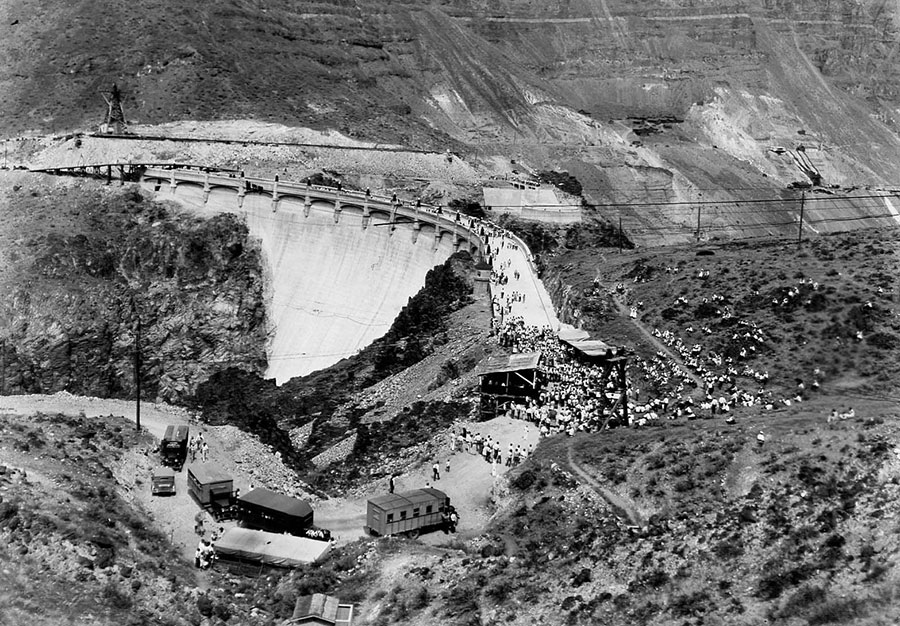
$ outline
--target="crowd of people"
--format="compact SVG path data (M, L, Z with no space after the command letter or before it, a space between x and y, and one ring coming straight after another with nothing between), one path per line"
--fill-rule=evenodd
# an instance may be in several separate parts
M537 424L541 435L597 430L622 423L622 404L624 400L630 425L643 425L653 420L721 416L727 416L737 407L759 406L768 410L802 401L818 388L822 371L815 369L809 387L798 378L796 392L778 395L769 387L769 371L755 369L749 363L762 349L768 340L762 329L754 321L738 319L724 296L715 293L694 304L686 296L678 296L671 307L677 310L701 305L706 315L703 323L685 326L683 338L671 330L652 329L652 333L666 348L648 359L630 354L627 381L620 380L619 368L609 368L580 359L576 352L559 339L554 328L528 325L514 310L518 292L509 285L510 275L516 280L520 277L508 258L501 260L495 257L492 275L494 315L492 326L500 345L514 353L541 352L540 364L547 381L538 395L509 406L508 414ZM727 324L732 328L727 350L719 351L704 349L701 339L712 334L711 326L714 319ZM808 304L811 293L819 289L818 283L807 278L771 305L786 306L801 298L799 304ZM487 241L495 253L503 245L516 245L499 233ZM619 282L609 294L619 298L629 290ZM705 281L711 276L709 270L699 270L695 278ZM630 311L633 319L644 303L632 303ZM622 387L628 388L626 396L622 397ZM665 268L670 274L679 268Z

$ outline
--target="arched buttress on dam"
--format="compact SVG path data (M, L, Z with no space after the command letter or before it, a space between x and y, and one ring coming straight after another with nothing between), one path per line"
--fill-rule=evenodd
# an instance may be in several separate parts
M145 179L144 188L157 191L160 199L173 199L199 213L226 212L243 215L251 235L259 241L266 265L270 330L267 377L275 379L277 384L331 365L353 354L384 334L409 298L423 288L427 271L449 259L459 243L451 231L396 214L392 224L390 210L380 205L367 211L357 198L342 202L338 212L331 200L313 199L307 207L300 194L281 194L273 208L272 192L247 191L241 198L233 187L180 182L176 186Z

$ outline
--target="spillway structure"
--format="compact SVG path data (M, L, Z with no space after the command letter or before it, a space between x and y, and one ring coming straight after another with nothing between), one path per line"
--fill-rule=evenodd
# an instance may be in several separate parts
M354 354L385 333L409 298L424 286L426 273L461 249L479 257L484 243L478 233L482 223L465 216L431 207L416 207L402 204L395 199L301 183L243 177L239 175L180 167L147 167L141 175L141 185L160 199L170 199L199 213L222 212L240 214L246 222L251 236L258 240L266 263L270 328L267 377L279 383L322 369Z

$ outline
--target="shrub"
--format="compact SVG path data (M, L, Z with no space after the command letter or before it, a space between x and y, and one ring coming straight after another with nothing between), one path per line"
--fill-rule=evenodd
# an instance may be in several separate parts
M530 469L525 469L516 476L509 482L511 486L521 491L525 491L536 482L536 475L534 471Z
M709 594L705 591L697 591L692 593L679 595L674 598L670 604L669 607L673 614L680 617L688 617L699 614L703 614L708 610Z
M875 348L883 350L894 350L900 347L900 338L896 335L887 331L880 331L872 334L867 337L867 343Z
M127 591L122 590L116 582L110 581L102 588L102 596L108 605L116 609L123 610L127 610L131 608L133 603L131 596Z
M197 608L201 615L205 617L211 617L213 614L213 603L211 599L204 595L200 595L197 600Z
M742 543L738 540L736 541L728 540L716 544L713 550L716 555L722 559L730 559L739 557L744 554L744 548Z
M477 619L479 608L477 601L478 593L479 581L471 580L459 584L452 587L442 595L445 602L445 611L448 616L457 618L454 623L480 623Z
M576 177L567 172L545 171L542 171L537 174L541 182L555 185L560 189L571 195L577 196L581 196L583 190L582 185Z
M463 214L478 218L486 218L487 214L481 204L476 201L454 199L449 202L448 207Z
M810 585L805 585L800 588L786 601L784 605L778 613L779 618L802 617L811 606L817 605L825 601L827 597L826 591L821 587Z
M778 598L785 590L802 582L808 578L813 572L812 568L807 565L801 565L795 568L786 570L778 569L778 564L770 563L771 567L765 567L763 571L771 571L772 573L760 579L757 590L757 596L763 599L770 600Z
M702 319L714 317L718 315L718 308L713 302L704 302L697 306L694 311L694 316L698 319Z
M851 621L865 616L867 613L864 602L858 599L852 598L844 600L834 600L818 604L811 614L807 618L809 626L817 626L822 624L841 623L847 623Z

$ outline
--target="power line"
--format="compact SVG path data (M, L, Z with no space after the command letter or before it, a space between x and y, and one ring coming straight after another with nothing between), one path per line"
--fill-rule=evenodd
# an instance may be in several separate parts
M629 201L602 203L585 203L581 208L643 207L684 206L690 207L716 205L764 204L787 203L799 203L800 197L794 198L784 198L784 197L741 199L666 201L662 200L658 201L634 202ZM871 194L851 196L807 196L806 201L846 201L872 199L895 199L900 200L900 191L888 194ZM552 204L506 204L502 205L492 204L486 206L491 209L496 208L564 208L568 205Z

